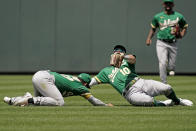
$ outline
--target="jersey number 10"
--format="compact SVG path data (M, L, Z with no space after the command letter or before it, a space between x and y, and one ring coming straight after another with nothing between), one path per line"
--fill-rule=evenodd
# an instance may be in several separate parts
M122 68L124 69L120 69L120 71L123 75L127 75L131 73L130 69L126 67Z

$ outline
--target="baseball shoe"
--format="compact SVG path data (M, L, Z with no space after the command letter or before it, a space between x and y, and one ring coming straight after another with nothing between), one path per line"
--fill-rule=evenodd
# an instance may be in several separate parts
M172 100L168 99L169 100L162 101L160 101L166 105L164 106L173 106L174 104L174 102Z
M28 104L28 99L33 97L32 96L29 92L26 92L24 96L16 100L13 104L13 105L18 106L27 106Z
M19 106L24 106L28 105L28 99L33 97L32 96L28 91L27 94L26 92L24 96L13 97L11 98L6 96L5 98L4 96L4 102L10 105Z
M174 76L175 74L175 72L174 71L170 71L169 74L170 76Z
M193 102L187 99L183 99L179 98L180 102L179 105L186 106L193 106Z
M3 100L4 100L4 102L10 105L11 105L11 98L6 96L5 96Z
M14 103L22 98L22 96L14 97L11 98L6 96L5 98L4 96L4 102L10 105L14 105Z

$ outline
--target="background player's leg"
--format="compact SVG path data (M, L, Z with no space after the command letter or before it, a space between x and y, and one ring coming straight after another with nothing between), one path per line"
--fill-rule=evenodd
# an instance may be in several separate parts
M177 53L177 48L176 43L173 43L171 47L170 45L169 52L168 65L168 69L171 71L175 71L175 69L176 63L175 65L176 61Z
M53 75L50 74L46 71L40 71L38 72L34 75L32 80L33 82L34 87L40 94L44 96L45 97L35 97L33 98L34 102L34 104L41 105L60 105L60 106L64 105L64 100L61 94L54 83L54 79L55 79Z
M159 62L159 68L160 78L163 83L167 83L167 67L168 57L167 46L166 48L165 43L159 40L157 40L156 48L158 60Z

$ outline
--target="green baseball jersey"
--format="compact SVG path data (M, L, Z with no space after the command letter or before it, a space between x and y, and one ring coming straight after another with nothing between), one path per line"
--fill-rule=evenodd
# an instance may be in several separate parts
M188 27L188 25L183 15L177 12L173 12L175 13L169 15L164 12L162 12L157 14L156 14L153 19L151 24L152 28L159 28L157 35L157 38L160 39L169 39L167 40L177 39L174 37L176 36L171 33L172 31L172 27L173 29L175 25L179 25L181 29L182 28Z
M121 68L117 68L113 66L107 67L101 70L98 74L98 75L95 76L95 79L100 83L107 83L111 84L121 95L123 92L123 91L128 84L136 77L138 77L138 76L135 72L135 64L130 64L125 60L123 60L123 62L121 66L119 67Z
M61 92L62 96L66 97L69 96L73 96L80 95L85 93L89 93L88 87L87 89L85 86L82 85L82 84L78 79L77 77L69 75L61 74L54 72L48 72L53 75L54 75L55 79L55 84L59 91Z

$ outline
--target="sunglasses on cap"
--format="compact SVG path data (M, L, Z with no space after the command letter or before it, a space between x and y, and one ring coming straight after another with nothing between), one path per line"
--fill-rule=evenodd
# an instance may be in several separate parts
M125 51L119 48L115 49L114 49L113 53L114 52L127 53Z

